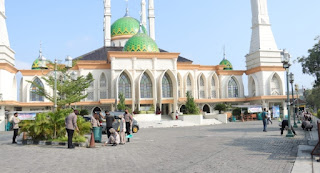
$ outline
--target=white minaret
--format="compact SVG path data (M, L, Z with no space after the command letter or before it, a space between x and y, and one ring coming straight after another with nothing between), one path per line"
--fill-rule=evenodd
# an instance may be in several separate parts
M111 46L111 0L104 0L104 46L109 47L107 46Z
M14 51L10 48L10 44L8 35L6 23L5 6L5 0L0 0L0 63L8 63L13 66L15 65Z
M141 13L142 21L141 21L144 27L147 28L147 22L146 7L146 2L147 1L143 0L141 2Z
M154 6L154 0L149 0L149 7L148 11L149 19L149 35L154 41L155 39L155 21Z
M248 80L248 93L249 97L266 96L281 96L285 95L284 74L284 70L282 66L281 59L281 51L277 47L271 28L270 20L268 15L267 0L251 0L252 20L252 31L250 47L249 54L246 55L246 61ZM282 104L286 114L286 105L284 104L284 100L278 99L272 100L261 100L261 104L268 109L273 103L278 103Z

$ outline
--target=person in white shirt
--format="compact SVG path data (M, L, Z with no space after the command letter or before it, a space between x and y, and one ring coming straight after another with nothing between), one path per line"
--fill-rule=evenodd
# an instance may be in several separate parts
M268 110L267 115L267 124L269 124L269 121L272 125L271 116L271 112L272 111Z

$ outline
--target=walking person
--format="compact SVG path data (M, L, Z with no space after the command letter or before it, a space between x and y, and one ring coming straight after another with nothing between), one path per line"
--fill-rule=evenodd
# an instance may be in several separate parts
M129 135L130 135L131 127L131 126L133 119L132 115L129 113L128 109L126 109L125 112L124 116L126 124L126 134ZM129 139L128 137L127 142L130 142L130 138Z
M119 131L120 139L120 144L123 145L124 145L126 141L125 140L126 125L126 123L123 115L119 115L120 121L120 133Z
M71 113L65 118L65 122L66 130L68 134L68 149L74 149L74 147L72 143L73 133L74 135L74 130L77 130L79 133L79 130L77 124L77 115L79 114L78 110L73 110L75 111Z
M114 121L114 117L110 115L109 111L107 109L105 112L106 116L105 114L106 124L106 128L108 139L110 137L111 133L110 132L111 127L112 129L112 125Z
M18 113L16 112L15 114L14 112L14 116L12 120L14 134L13 135L12 144L16 144L17 143L16 140L17 135L18 137L19 124L21 121L18 117Z
M266 109L265 107L262 113L263 128L263 132L267 132L267 114Z
M271 111L269 109L267 112L267 124L269 124L269 121L272 125L271 116Z

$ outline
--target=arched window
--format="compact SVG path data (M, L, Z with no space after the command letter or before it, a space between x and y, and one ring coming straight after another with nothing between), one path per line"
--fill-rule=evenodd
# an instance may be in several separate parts
M192 97L192 84L191 80L190 75L188 75L187 80L187 91L185 92L189 92L191 95Z
M213 76L211 79L211 98L216 98L216 94L215 81Z
M100 77L100 99L107 99L107 82L105 74L103 73Z
M85 98L89 101L93 101L94 99L94 82L93 80L90 84L90 85L87 89L87 98Z
M141 98L151 98L153 97L152 90L152 82L148 74L146 73L144 73L141 79L140 84L140 90Z
M230 98L234 98L239 97L239 92L238 94L239 90L238 92L238 86L233 76L229 81L228 84L228 97Z
M126 73L122 73L119 80L119 93L122 93L123 94L125 98L131 98L131 82L127 74Z
M171 79L167 73L163 76L162 83L162 94L163 98L168 98L173 97L172 83Z
M43 84L39 78L35 78L35 79L32 84L30 90L30 101L42 101L43 103L44 99L44 96L41 96L35 93L38 91L39 91L39 87L43 88Z
M205 94L204 87L205 89L204 85L205 87L203 76L201 76L199 80L199 98L205 98Z
M275 75L274 75L272 79L271 80L271 95L278 95L282 94L280 92L280 85L279 81Z

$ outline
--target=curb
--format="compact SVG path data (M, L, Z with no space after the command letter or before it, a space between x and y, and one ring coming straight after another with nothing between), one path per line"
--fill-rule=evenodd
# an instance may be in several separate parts
M44 141L28 140L23 140L21 141L17 141L18 145L38 145L51 146L49 145L54 146L67 146L67 142L58 142L48 141ZM73 145L77 147L87 147L87 142L83 142L79 143L78 142L74 142Z

